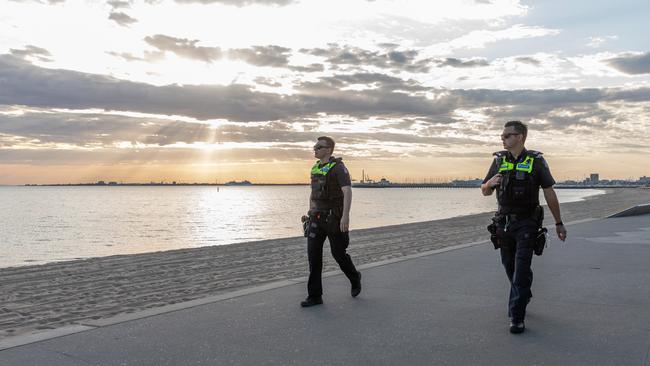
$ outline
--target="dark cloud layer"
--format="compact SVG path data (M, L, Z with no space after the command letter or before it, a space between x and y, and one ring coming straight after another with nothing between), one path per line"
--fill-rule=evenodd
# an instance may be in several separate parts
M39 68L9 56L0 56L0 104L20 104L50 108L100 108L108 110L131 111L159 114L182 115L203 119L223 118L235 121L259 121L287 119L319 113L338 114L348 114L360 117L378 115L434 115L449 109L447 101L432 101L420 96L413 96L403 93L391 92L395 87L366 91L342 91L332 87L329 80L316 86L305 87L305 94L290 96L252 91L250 87L242 85L216 86L202 85L171 85L158 87L142 83L119 80L108 77L64 70L54 70ZM409 88L409 83L402 83L404 88Z
M199 119L223 119L242 122L283 120L289 121L316 116L323 113L331 115L347 115L354 119L375 118L436 118L450 122L449 116L457 109L493 108L511 108L513 118L529 115L539 115L558 108L575 108L581 106L589 106L597 109L600 102L650 102L650 88L640 88L631 90L617 89L510 90L475 89L471 90L450 90L425 87L416 82L378 73L365 73L343 74L320 78L316 81L296 83L297 94L285 95L256 91L246 85L176 85L158 86L116 79L105 76L62 70L56 70L37 67L15 57L5 55L0 57L0 105L24 105L33 107L78 109L97 108L106 110L189 116Z
M624 73L633 75L644 74L650 74L650 52L640 55L636 55L624 56L610 59L606 61L609 65Z
M0 56L0 104L15 104L49 108L96 108L121 111L137 111L147 113L190 116L201 119L220 118L245 121L274 120L287 117L288 112L295 109L301 110L300 106L292 106L295 102L279 95L252 91L249 87L241 85L219 86L185 86L171 85L159 87L146 84L120 80L104 76L64 70L54 70L36 67L9 56Z

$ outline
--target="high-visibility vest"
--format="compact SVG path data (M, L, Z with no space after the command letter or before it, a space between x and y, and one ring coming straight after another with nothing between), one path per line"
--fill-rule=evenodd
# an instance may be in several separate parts
M333 169L336 164L341 163L342 158L332 158L329 162L322 166L320 166L320 161L317 161L311 169L311 187L312 191L310 196L312 200L322 200L335 201L343 198L343 194L338 184L330 179L328 173Z
M536 151L528 150L523 161L516 163L508 161L506 151L495 153L499 167L498 173L503 174L502 181L503 187L499 187L497 191L497 198L500 213L531 213L539 204L539 186L536 182L535 177L534 164L536 159L541 157L541 153Z

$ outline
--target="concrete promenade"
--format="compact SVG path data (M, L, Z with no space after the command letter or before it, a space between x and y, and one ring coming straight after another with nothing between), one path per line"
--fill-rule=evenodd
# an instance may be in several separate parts
M472 365L650 365L650 215L603 219L570 225L568 242L560 243L552 232L551 242L542 257L533 257L533 299L528 308L525 334L513 335L508 332L507 304L508 284L497 253L489 243L476 243L400 260L362 266L364 292L356 299L349 296L349 285L343 275L335 273L324 280L324 305L305 309L298 306L306 293L304 279L297 279L191 304L177 305L178 310L156 315L146 312L86 324L59 332L77 332L72 334L21 345L36 338L22 337L0 344L0 366L67 365Z

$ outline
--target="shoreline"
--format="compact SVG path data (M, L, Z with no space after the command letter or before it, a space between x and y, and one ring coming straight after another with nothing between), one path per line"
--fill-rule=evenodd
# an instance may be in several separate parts
M114 316L208 297L267 283L307 276L308 270L304 237L292 237L243 243L236 245L217 246L128 255L120 255L38 265L1 268L0 275L4 279L0 285L0 338L53 329ZM489 238L485 228L493 212L489 212L438 220L355 230L350 233L351 241L349 252L357 266L406 256ZM650 203L650 190L632 189L615 189L599 195L590 196L580 201L562 204L563 221L567 222L595 218L603 218L637 204ZM322 272L337 270L337 265L325 249ZM552 220L547 212L545 226L552 227ZM559 242L552 233L551 247Z

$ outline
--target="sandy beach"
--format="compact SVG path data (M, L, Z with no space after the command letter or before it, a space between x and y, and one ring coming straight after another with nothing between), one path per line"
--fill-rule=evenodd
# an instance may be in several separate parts
M305 242L303 236L238 244L123 256L116 256L33 266L0 269L0 338L61 327L90 319L99 319L150 308L192 300L270 282L308 275ZM356 264L364 264L476 241L487 239L486 227L492 212L449 219L351 231L351 244L349 250ZM562 204L563 221L568 222L592 218L602 218L637 204L650 203L650 189L611 189L604 195L589 197L584 201ZM325 250L324 271L338 268L329 253ZM550 250L559 243L553 232ZM552 220L548 211L546 223L552 232ZM500 265L495 252L495 266ZM567 242L570 246L571 227Z

